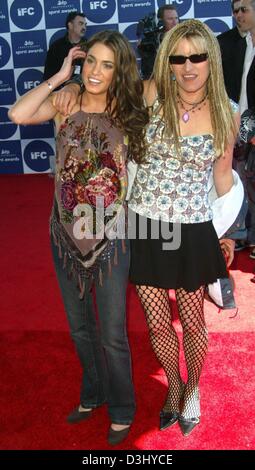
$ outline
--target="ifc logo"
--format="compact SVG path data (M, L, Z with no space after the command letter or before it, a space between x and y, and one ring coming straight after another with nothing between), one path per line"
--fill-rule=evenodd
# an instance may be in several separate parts
M176 7L179 17L181 17L185 15L189 10L190 9L192 4L192 0L158 0L158 6L159 8L167 4L167 5L171 5L175 7Z
M16 26L22 29L28 30L34 28L40 21L42 17L42 8L41 3L37 0L14 0L14 1L10 9L10 15L13 22Z
M17 81L17 89L20 96L39 85L43 80L43 75L41 71L34 69L28 69L21 73Z
M83 11L88 19L92 22L97 24L100 23L100 24L105 22L109 20L113 15L116 9L116 1L114 0L83 0Z
M27 166L34 171L43 172L49 170L49 157L54 156L54 152L51 146L46 142L41 140L37 140L29 143L24 150L24 160Z

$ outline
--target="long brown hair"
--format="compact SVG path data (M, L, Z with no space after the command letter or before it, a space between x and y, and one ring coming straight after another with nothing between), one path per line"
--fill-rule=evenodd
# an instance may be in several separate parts
M144 141L145 127L148 121L148 112L143 101L143 84L138 72L135 54L127 39L121 33L111 30L106 30L96 34L87 42L86 47L87 50L97 43L101 43L108 47L113 51L115 58L115 69L112 83L107 93L107 99L106 110L118 123L128 137L128 157L138 163L143 161L145 153L145 145Z
M214 144L217 156L222 155L226 149L228 143L231 136L237 134L237 128L231 104L225 89L219 45L217 40L212 31L205 24L198 20L193 19L186 20L176 26L165 35L158 52L153 71L158 94L159 100L163 109L163 114L166 125L166 134L174 138L176 148L179 149L179 140L180 132L177 99L178 84L173 79L169 62L169 56L174 54L180 41L185 38L191 42L195 46L198 53L208 53L208 57L210 72L207 83L207 88L214 139Z

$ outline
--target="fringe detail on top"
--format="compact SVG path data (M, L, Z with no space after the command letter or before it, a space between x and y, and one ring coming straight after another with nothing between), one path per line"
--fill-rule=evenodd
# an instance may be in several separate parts
M98 279L99 277L99 284L102 288L103 284L103 275L101 267L99 269Z
M103 287L103 279L104 275L112 276L112 268L118 264L118 244L117 246L118 239L109 241L102 251L98 256L94 258L93 264L89 267L84 267L83 263L79 260L79 256L76 251L76 247L71 244L60 222L59 222L53 207L52 214L50 220L50 233L53 237L53 241L58 250L59 258L63 259L62 268L67 270L67 276L70 281L74 276L77 280L77 286L79 290L79 297L81 300L84 298L87 282L91 291L96 276L98 279L99 285ZM124 255L127 251L126 240L121 238L121 250ZM104 269L105 274L102 273Z
M80 291L79 298L81 301L84 297L85 289L85 283L82 279L80 273L78 276L79 287Z
M70 281L73 277L74 273L74 264L72 261L69 271L67 272L67 276Z

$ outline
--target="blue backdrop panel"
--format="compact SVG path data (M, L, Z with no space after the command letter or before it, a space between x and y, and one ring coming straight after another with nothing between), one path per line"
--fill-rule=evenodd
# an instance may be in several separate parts
M88 37L103 29L116 29L125 34L136 51L136 26L138 21L148 14L157 12L158 8L166 4L176 5L181 19L192 18L197 18L207 23L213 31L217 34L232 27L231 6L230 0L150 0L144 1L132 0L0 0L0 173L36 173L49 172L49 161L55 151L53 123L49 122L35 126L17 126L9 121L7 113L10 106L19 97L42 82L43 71L46 53L50 43L65 33L65 20L68 13L74 10L82 11L86 14L88 25L86 36Z

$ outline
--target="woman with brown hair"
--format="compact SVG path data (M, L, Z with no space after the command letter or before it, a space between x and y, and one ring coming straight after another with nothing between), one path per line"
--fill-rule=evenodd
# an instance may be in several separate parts
M86 45L86 53L77 46L71 49L60 71L18 100L10 110L9 116L16 124L36 124L53 118L56 126L56 165L55 194L50 226L54 263L71 331L83 370L80 403L67 418L70 424L89 418L94 409L107 402L111 422L108 437L109 444L116 444L122 441L127 435L135 414L135 404L129 347L126 330L126 290L129 267L129 244L125 237L125 231L119 229L124 218L127 186L127 163L132 157L137 163L144 154L144 128L149 118L142 99L143 88L137 69L135 55L127 40L117 31L105 31L94 35ZM71 77L72 63L77 58L85 59L82 74L85 89L77 99L71 114L67 117L57 112L51 92ZM97 324L91 289L95 289L99 320Z

